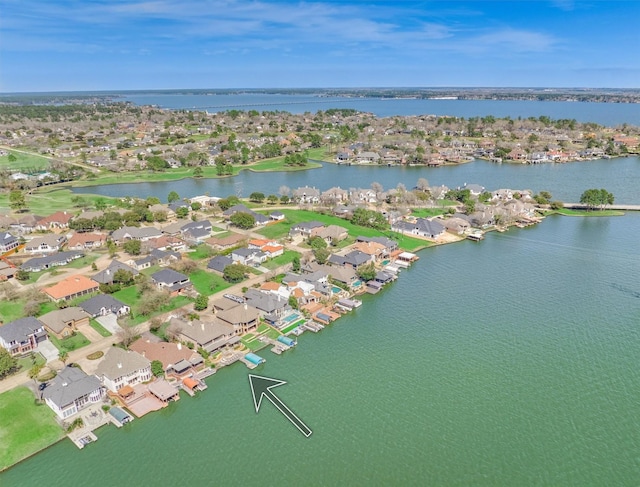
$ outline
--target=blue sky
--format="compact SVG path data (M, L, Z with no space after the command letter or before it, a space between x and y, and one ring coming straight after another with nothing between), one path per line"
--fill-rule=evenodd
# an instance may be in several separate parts
M605 87L640 88L640 1L590 0L529 1L525 0L366 1L191 0L0 0L0 92L189 88L446 86L545 87Z

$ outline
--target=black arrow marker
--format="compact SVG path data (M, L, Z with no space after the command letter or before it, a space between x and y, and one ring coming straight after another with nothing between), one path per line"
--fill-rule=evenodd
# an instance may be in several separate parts
M263 396L267 398L305 437L309 437L313 433L270 389L288 383L285 381L279 380L255 375L249 374L249 378L256 414L259 411Z

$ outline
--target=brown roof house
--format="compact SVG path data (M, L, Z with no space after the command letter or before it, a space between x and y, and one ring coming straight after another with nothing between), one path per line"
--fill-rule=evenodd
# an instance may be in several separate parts
M152 341L144 338L140 338L130 345L130 349L137 352L152 361L159 360L163 365L163 369L167 375L174 375L181 378L192 375L202 368L204 364L204 360L200 354L179 343L159 342Z
M50 335L54 335L59 339L67 338L77 331L78 326L89 324L90 317L86 312L79 307L75 306L52 311L41 316L39 320L43 323L46 330Z
M216 312L216 318L221 322L225 324L232 325L236 334L241 335L257 328L259 320L260 314L259 310L245 303L223 310Z
M65 300L69 300L74 298L99 291L99 284L95 281L82 275L72 275L61 280L54 285L43 289L42 291L52 300L57 302Z
M234 327L228 323L216 320L212 321L202 321L198 320L188 321L178 318L171 318L170 327L176 334L179 339L187 343L191 343L196 347L200 347L210 353L239 342L239 337L235 336L236 334Z

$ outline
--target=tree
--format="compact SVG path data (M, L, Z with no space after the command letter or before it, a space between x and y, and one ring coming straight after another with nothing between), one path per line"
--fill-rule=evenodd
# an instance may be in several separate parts
M236 283L240 282L245 279L246 268L244 265L234 264L230 264L225 267L223 271L223 278L227 281L231 283Z
M125 325L121 326L121 330L118 332L117 336L125 348L128 348L130 344L136 339L136 334L133 328L129 326Z
M314 249L313 252L315 258L318 263L319 264L325 264L331 254L329 250L325 248L317 248L319 249Z
M176 213L176 217L182 219L187 217L189 212L189 210L187 207L183 206L182 206L178 208L177 209L175 213Z
M120 284L123 286L128 286L134 283L134 277L131 271L124 269L118 269L113 276L113 282Z
M199 294L196 298L194 304L194 309L197 311L202 311L208 308L208 297L205 295Z
M327 244L325 240L321 237L317 236L313 236L308 239L308 243L311 247L313 249L327 248Z
M24 281L29 279L30 275L29 271L22 269L18 269L14 275L16 279L20 281Z
M198 178L202 178L203 176L203 171L202 167L198 166L194 169L193 173L193 177Z
M255 226L256 221L254 216L248 213L244 212L237 212L230 216L230 222L234 225L240 228L245 229L249 229Z
M425 178L419 178L416 185L416 188L421 191L428 191L429 189L429 183L427 179Z
M9 195L9 204L11 209L19 212L24 210L27 206L24 194L21 190L12 190Z
M37 379L42 369L42 365L34 363L28 372L28 376L37 383Z
M291 295L288 300L288 303L291 308L297 310L298 308L298 302L295 296Z
M67 360L69 359L69 355L67 351L65 350L61 350L58 355L59 360L64 364L66 364Z
M141 241L139 240L129 240L123 244L123 249L128 253L131 255L140 255L141 251Z
M16 370L17 366L17 360L4 348L0 347L0 379L12 373Z
M249 197L250 202L262 203L264 201L265 197L264 193L258 192L252 192Z
M202 204L201 203L196 201L191 203L191 209L194 211L198 211L202 208Z
M275 204L278 202L278 198L276 195L272 194L270 194L267 198L268 203L271 204Z
M365 282L375 279L376 274L376 270L374 265L371 261L370 263L361 265L356 269L356 273L361 280Z
M172 203L180 200L180 198L179 194L175 191L172 191L168 194L167 199L168 203Z
M586 205L589 209L594 209L599 206L601 210L607 205L613 204L614 200L613 194L604 189L588 189L583 192L580 198L580 203Z
M151 370L152 374L156 377L159 377L164 375L164 370L162 362L158 360L153 360L151 363Z
M292 260L292 271L295 272L299 272L301 268L300 260L300 256L299 255L295 255Z

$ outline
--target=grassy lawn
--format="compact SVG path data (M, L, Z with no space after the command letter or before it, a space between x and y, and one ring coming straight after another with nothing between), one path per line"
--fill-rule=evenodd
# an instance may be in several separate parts
M139 301L138 290L136 286L130 286L113 293L113 297L123 302L129 306L134 307Z
M0 416L2 420L0 424L0 470L10 466L29 455L34 453L54 443L63 437L64 433L55 421L53 412L44 404L36 405L33 394L30 390L24 387L16 389L0 394Z
M17 360L18 366L20 371L32 369L31 368L34 364L39 365L45 365L46 361L43 356L39 353L32 354L30 356L22 357Z
M231 286L231 283L227 282L220 276L211 272L208 272L204 270L197 270L190 274L189 277L195 288L200 294L208 296L221 291Z
M279 256L269 260L262 264L265 268L270 269L274 269L278 267L292 262L295 256L301 256L298 252L290 250L285 250L283 254Z
M49 160L45 157L35 154L27 154L10 150L7 151L15 157L16 161L11 161L9 155L5 156L0 156L0 169L16 170L27 174L31 174L49 169Z
M129 321L130 325L134 326L158 315L186 305L193 301L189 298L184 296L177 296L168 300L168 302L157 311L148 315L141 315L136 312L140 297L138 294L137 286L133 285L113 293L113 297L123 302L131 307L134 312L134 319Z
M74 260L67 265L62 268L71 268L78 269L89 266L101 256L97 254L91 254Z
M25 303L23 299L15 301L0 301L0 318L4 324L15 320L24 316L23 310Z
M413 216L421 218L429 218L434 216L443 215L446 211L442 208L423 208L419 209L414 209L410 212Z
M294 323L286 327L281 331L283 335L288 333L299 326L305 323L305 320L299 320Z
M52 335L49 337L51 341L56 347L59 351L63 351L70 352L81 348L90 344L90 342L83 334L79 332L75 332L75 334L71 336L61 340Z
M110 332L94 319L90 319L90 326L95 330L103 337L108 337L112 335L112 333Z
M624 216L624 212L619 210L577 210L573 209L563 208L550 213L548 214L554 214L554 213L566 216L596 217L607 216Z
M268 238L277 239L285 237L288 233L291 226L297 223L314 220L327 225L331 224L341 226L347 229L351 237L365 236L370 237L379 236L383 236L397 240L403 249L411 251L431 245L429 242L402 235L389 231L383 232L370 228L357 226L346 220L339 217L304 210L292 209L285 209L281 212L287 217L282 221L268 226L256 232Z
M210 258L216 253L213 250L209 245L205 244L199 244L194 250L190 251L187 255L190 259L196 260L200 260Z
M30 194L26 196L27 210L37 215L44 216L63 210L72 211L78 211L81 209L75 207L71 199L76 196L80 196L84 198L92 205L98 200L102 200L110 204L114 204L116 199L94 194L79 194L71 192L71 190L60 187L49 187L36 189ZM8 194L2 194L0 197L0 208L9 208Z

